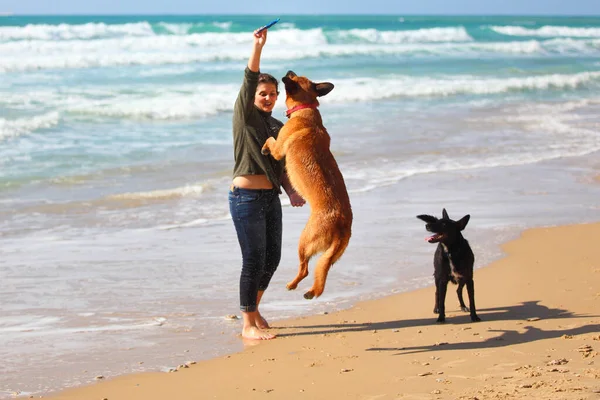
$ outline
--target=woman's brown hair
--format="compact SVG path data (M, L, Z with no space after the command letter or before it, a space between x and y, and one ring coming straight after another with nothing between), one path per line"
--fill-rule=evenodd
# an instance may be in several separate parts
M260 73L259 75L258 82L259 84L264 83L269 83L274 84L276 88L277 94L279 94L278 86L278 82L276 78L270 74L264 73Z

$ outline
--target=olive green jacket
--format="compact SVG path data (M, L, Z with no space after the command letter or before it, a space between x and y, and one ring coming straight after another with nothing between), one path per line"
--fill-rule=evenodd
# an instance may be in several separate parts
M280 193L281 179L284 168L284 162L275 160L271 155L262 155L261 151L262 147L269 136L276 138L284 123L272 117L270 113L263 112L254 105L255 94L258 84L259 73L246 68L243 82L234 107L233 118L233 140L235 165L233 171L233 177L244 175L266 175L269 180Z

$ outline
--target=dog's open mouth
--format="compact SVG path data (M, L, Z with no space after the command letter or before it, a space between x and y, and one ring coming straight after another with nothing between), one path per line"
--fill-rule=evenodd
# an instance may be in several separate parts
M430 243L436 243L440 241L444 238L444 236L446 235L437 233L433 235L425 238L426 241Z

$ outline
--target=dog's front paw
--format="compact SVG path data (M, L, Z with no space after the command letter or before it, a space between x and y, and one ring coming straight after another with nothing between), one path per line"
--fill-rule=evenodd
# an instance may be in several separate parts
M465 306L461 306L461 310L464 312L470 312L469 308Z
M439 314L439 310L436 306L433 311L434 314Z
M441 315L440 315L437 320L438 323L445 323L445 316Z
M471 317L471 321L474 322L478 322L482 320L475 314L472 314Z
M265 144L261 150L261 153L264 155L269 155L271 153L269 148Z
M296 284L292 282L291 282L286 285L286 287L287 289L291 291L291 290L295 290L297 288L297 284Z

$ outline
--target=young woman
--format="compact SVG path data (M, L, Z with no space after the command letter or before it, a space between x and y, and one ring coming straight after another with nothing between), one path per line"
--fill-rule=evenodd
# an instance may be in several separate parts
M234 107L233 124L234 160L233 180L229 193L229 205L242 253L242 268L240 280L240 306L243 317L242 337L248 339L272 339L276 336L264 331L270 327L258 310L261 299L280 261L281 255L282 227L282 213L279 195L283 186L293 207L304 206L305 201L290 185L285 172L284 164L272 158L261 154L261 149L268 136L276 137L284 123L270 116L278 97L278 82L272 75L260 73L260 57L267 38L267 29L259 33L254 32L254 42L240 91Z

